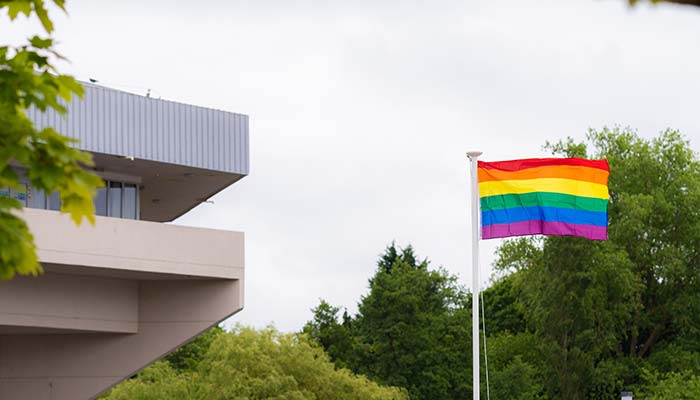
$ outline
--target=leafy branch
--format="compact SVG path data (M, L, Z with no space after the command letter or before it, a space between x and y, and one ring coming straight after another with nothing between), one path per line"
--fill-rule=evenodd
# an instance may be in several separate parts
M52 128L36 129L25 112L32 107L42 111L53 110L65 116L67 110L66 105L74 96L83 97L83 88L73 77L59 73L51 60L64 58L53 49L54 41L51 37L41 37L37 35L29 38L23 46L0 46L0 186L19 190L22 185L16 168L26 169L26 177L31 187L49 193L60 192L61 211L69 214L77 225L85 218L94 224L94 205L92 199L96 188L103 185L102 179L84 169L93 165L91 155L73 147L75 140L62 136ZM0 202L0 279L9 279L18 273L22 275L36 275L42 271L36 255L36 246L26 223L17 212L23 205L16 199L2 198ZM38 18L47 34L52 34L54 27L43 0L17 0L13 1L0 1L0 10L5 10L12 21L21 15ZM53 0L54 5L65 11L65 1Z

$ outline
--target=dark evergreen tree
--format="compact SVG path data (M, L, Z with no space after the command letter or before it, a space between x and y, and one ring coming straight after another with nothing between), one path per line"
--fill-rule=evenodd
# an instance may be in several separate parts
M383 384L407 388L412 399L453 399L469 397L470 391L470 317L467 294L456 284L455 278L442 269L430 270L428 260L419 260L411 246L400 249L392 243L380 257L376 274L369 280L369 293L361 298L358 315L350 318L345 312L342 324L338 320L339 308L330 306L324 301L314 309L314 317L303 330L319 342L329 353L339 366L346 366Z

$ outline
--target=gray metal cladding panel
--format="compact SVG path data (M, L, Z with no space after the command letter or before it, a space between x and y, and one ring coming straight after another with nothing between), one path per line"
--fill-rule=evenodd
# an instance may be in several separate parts
M131 156L136 158L246 175L249 171L249 116L141 96L95 85L84 83L85 93L83 99L75 98L68 106L68 114L64 117L53 111L42 112L31 108L27 114L39 129L51 126L62 134L79 140L77 147L87 151L124 156Z

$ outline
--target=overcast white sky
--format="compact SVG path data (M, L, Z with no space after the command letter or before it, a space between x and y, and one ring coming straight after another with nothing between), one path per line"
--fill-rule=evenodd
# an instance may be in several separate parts
M463 284L470 285L467 163L464 151L480 148L486 160L543 156L542 143L570 136L581 138L588 129L617 124L634 127L648 137L667 127L679 128L700 150L700 10L673 5L628 7L624 0L311 1L114 1L69 0L69 17L58 17L56 35L62 52L73 62L63 69L83 80L94 78L108 86L144 94L149 87L155 96L250 115L251 174L182 218L176 224L246 231L246 307L230 321L259 326L273 323L284 331L300 330L320 297L354 312L379 255L393 239L400 245L412 244L420 255L458 275ZM482 243L482 276L488 278L497 240Z

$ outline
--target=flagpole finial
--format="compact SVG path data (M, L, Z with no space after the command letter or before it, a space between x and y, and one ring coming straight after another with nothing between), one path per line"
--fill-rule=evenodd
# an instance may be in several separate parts
M481 151L477 151L476 150L472 151L468 151L467 153L468 159L469 157L471 159L476 158L483 154Z

